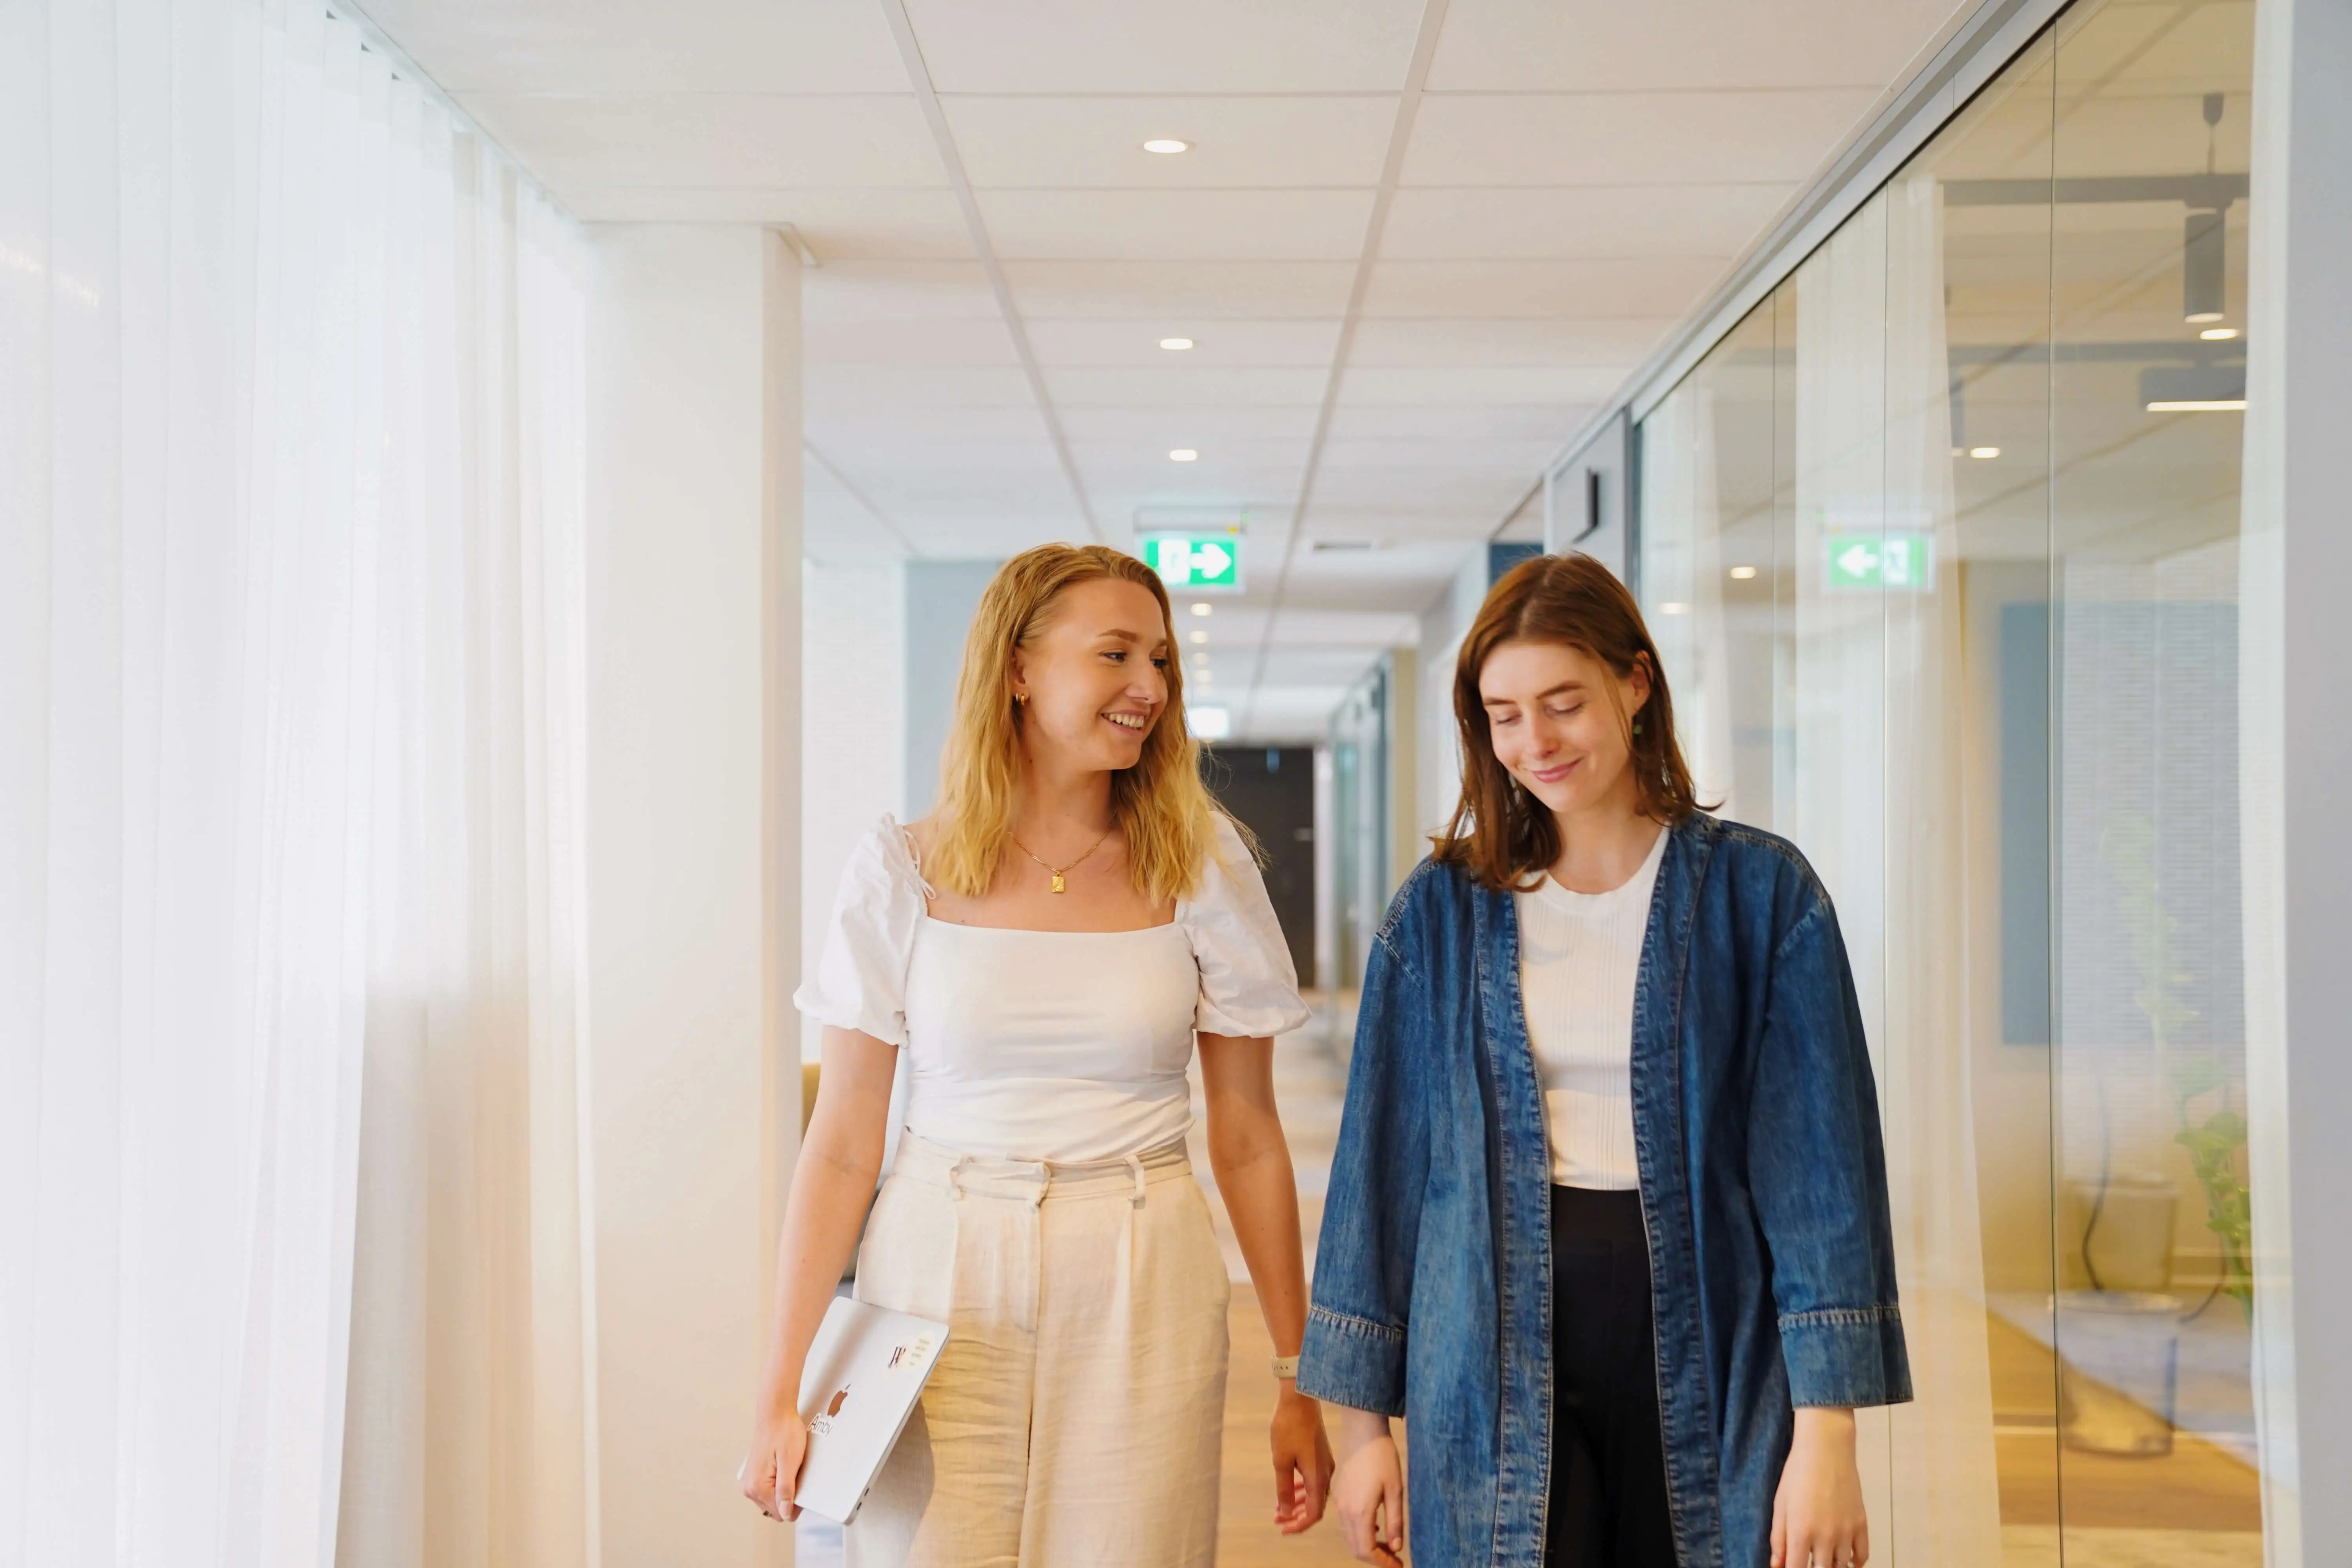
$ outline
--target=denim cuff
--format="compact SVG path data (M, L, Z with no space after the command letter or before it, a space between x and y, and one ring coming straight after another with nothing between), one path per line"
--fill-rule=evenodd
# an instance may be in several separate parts
M1318 1307L1311 1307L1304 1338L1297 1386L1301 1393L1323 1401L1393 1416L1405 1415L1405 1331Z
M1871 1407L1908 1402L1913 1395L1899 1310L1890 1305L1877 1308L1824 1310L1781 1315L1779 1326L1791 1402L1794 1406Z

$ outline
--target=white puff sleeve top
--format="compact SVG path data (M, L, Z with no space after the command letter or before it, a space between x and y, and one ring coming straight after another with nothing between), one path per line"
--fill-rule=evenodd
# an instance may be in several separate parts
M1065 1162L1118 1159L1182 1138L1192 1121L1186 1076L1196 1032L1266 1037L1301 1027L1307 1019L1284 938L1254 860L1230 822L1217 817L1217 847L1196 891L1165 925L1121 932L1056 932L966 926L930 918L926 888L906 832L887 816L857 846L845 872L822 960L794 998L800 1011L822 1024L858 1030L908 1050L912 1081L907 1128L917 1135L971 1155Z

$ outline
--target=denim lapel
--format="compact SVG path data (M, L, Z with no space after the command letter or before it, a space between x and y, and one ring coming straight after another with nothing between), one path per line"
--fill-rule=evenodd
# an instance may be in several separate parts
M1696 814L1670 831L1654 889L1636 984L1631 1077L1636 1152L1652 1266L1654 1318L1664 1456L1678 1561L1687 1568L1717 1568L1723 1545L1709 1502L1718 1491L1718 1469L1701 1317L1690 1152L1682 1110L1687 1104L1682 1016L1696 910L1719 834L1715 818Z
M1498 1466L1493 1563L1500 1565L1539 1562L1543 1553L1552 1445L1552 1262L1550 1255L1549 1160L1540 1087L1526 1025L1519 977L1519 944L1516 904L1510 894L1479 889L1475 895L1481 1037L1495 1102L1488 1108L1495 1150L1496 1266L1500 1336Z

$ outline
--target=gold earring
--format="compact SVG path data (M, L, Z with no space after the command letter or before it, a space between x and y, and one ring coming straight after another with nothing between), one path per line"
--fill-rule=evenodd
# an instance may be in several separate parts
M1025 692L1015 692L1015 699L1016 704L1024 706L1029 698Z

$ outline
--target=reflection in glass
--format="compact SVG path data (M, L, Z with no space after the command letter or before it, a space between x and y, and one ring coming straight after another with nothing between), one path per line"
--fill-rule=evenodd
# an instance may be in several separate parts
M1864 1465L1880 1562L2254 1564L2262 1548L2248 1361L2242 931L2237 853L2236 574L2252 7L2240 2L2148 6L2114 0L2066 13L1657 405L1643 424L1638 586L1670 670L1700 787L1730 816L1794 837L1835 896L1877 1062L1917 1403L1865 1424Z

